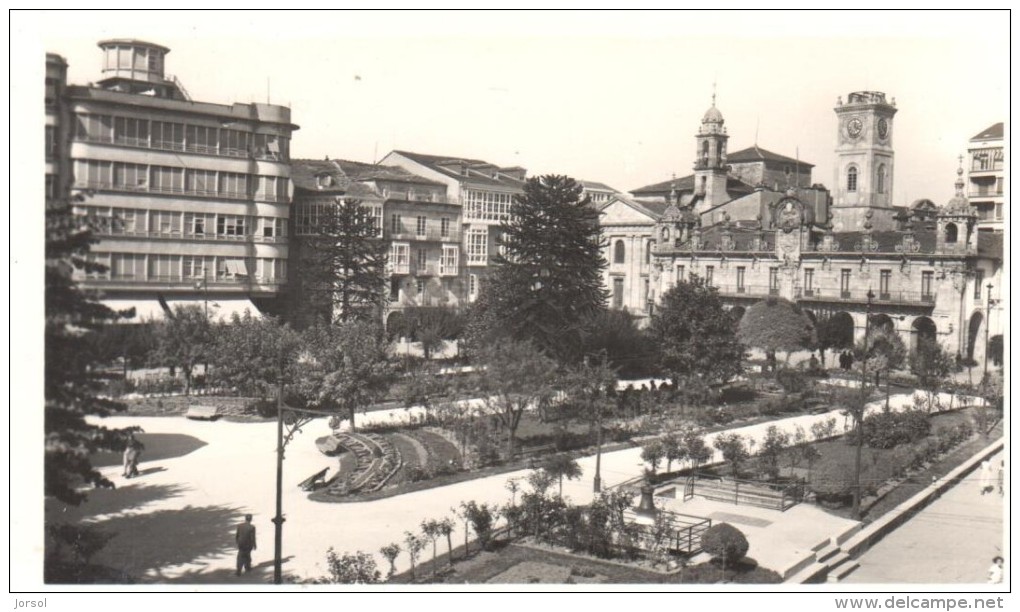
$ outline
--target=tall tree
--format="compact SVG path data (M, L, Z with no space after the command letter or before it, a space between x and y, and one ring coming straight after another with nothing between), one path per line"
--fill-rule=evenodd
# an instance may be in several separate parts
M483 399L483 410L496 418L506 434L506 456L512 458L516 432L525 411L537 408L540 403L547 401L551 394L555 363L530 343L505 339L477 349L477 362L486 368L485 376L480 378L479 391Z
M742 371L741 361L745 351L737 339L734 321L724 309L716 289L710 286L700 277L692 274L687 280L679 282L662 296L662 304L652 316L649 335L657 341L663 370L669 375L675 387L695 379L707 383L725 382Z
M816 342L814 324L800 306L782 298L769 298L750 306L739 323L738 336L743 343L749 346L759 348L766 352L774 369L774 354L779 351L790 353L797 350L812 347Z
M74 215L70 199L46 203L45 294L44 432L45 438L44 493L66 503L76 505L87 499L81 485L108 487L115 486L90 464L90 455L101 450L117 450L122 448L128 430L114 430L88 423L88 416L106 416L123 409L124 405L99 397L99 386L90 357L87 336L118 316L134 314L130 312L117 313L97 302L77 285L73 273L103 272L105 268L89 260L88 253L94 240L87 220Z
M877 386L878 380L878 374L884 374L886 390L886 411L890 410L890 378L892 371L899 369L905 364L907 355L906 347L898 333L891 329L880 327L869 331L868 345L864 347L864 339L855 350L859 362L863 356L876 358L875 369Z
M918 380L919 387L926 392L927 410L930 413L936 404L938 392L942 389L954 365L954 359L935 340L921 339L918 343L915 351L910 355L909 364L911 370Z
M561 501L563 497L562 492L563 479L573 480L580 478L583 472L576 460L568 455L562 454L557 454L544 461L541 467L545 472L558 481L558 495Z
M244 316L234 315L229 323L219 324L215 333L212 352L217 380L255 393L262 398L275 396L283 385L294 387L298 381L299 372L298 359L301 353L300 339L297 333L274 317L254 317L247 311Z
M325 410L335 410L347 415L351 429L355 430L355 414L358 409L363 410L380 399L394 381L395 371L388 358L388 346L380 325L362 321L353 321L335 325L318 327L307 330L304 336L308 355L303 367L302 392L309 405Z
M476 336L505 335L516 340L530 340L538 347L561 362L571 362L580 360L586 324L606 305L607 293L603 286L602 273L607 264L603 254L604 245L598 222L598 213L583 194L582 186L569 177L553 175L530 178L525 185L523 194L515 197L509 220L500 226L500 251L494 258L494 270L482 288L474 324Z
M425 359L430 359L433 352L442 348L445 342L457 339L464 330L465 322L464 315L456 310L448 307L422 307L409 307L403 311L401 333L406 334L414 341L421 342Z
M184 378L185 386L184 391L186 395L190 394L195 366L203 362L208 362L212 345L212 326L202 307L197 305L178 305L166 318L154 325L154 343L150 357L153 363L178 368Z
M296 293L294 297L302 326L340 321L359 320L381 322L386 295L386 268L388 247L381 235L371 211L358 200L347 197L322 211L313 235L304 237L300 250L301 265L297 274Z

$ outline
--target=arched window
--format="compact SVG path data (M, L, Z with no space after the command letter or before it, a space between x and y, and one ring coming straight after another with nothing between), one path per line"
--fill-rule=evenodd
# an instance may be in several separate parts
M614 247L614 263L620 264L625 263L625 246L623 240L617 240Z
M703 161L707 163L709 155L709 143L707 140L703 140L701 147L701 156Z
M858 171L856 167L850 167L847 172L847 192L857 192L857 187Z
M877 171L876 182L876 189L877 193L885 193L885 189L886 169L884 164L880 164Z
M953 223L948 223L945 228L945 243L956 243L958 239L958 230L957 225Z

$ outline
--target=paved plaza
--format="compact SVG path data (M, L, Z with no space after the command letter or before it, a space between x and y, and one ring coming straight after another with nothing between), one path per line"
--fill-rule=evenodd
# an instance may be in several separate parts
M116 465L100 470L118 484L117 489L90 492L90 501L78 508L62 508L49 499L48 516L99 524L117 534L93 561L115 567L149 582L211 583L266 582L272 576L275 454L275 422L255 423L192 421L179 417L121 417L102 419L106 427L141 426L147 434L165 434L192 441L181 455L160 457L148 448L142 458L143 477L125 481ZM312 502L297 484L324 467L336 468L336 460L324 456L315 448L314 439L331 433L325 419L309 423L287 447L283 485L285 574L306 579L326 575L325 554L331 546L339 552L362 550L376 555L381 568L388 567L377 550L388 543L402 541L405 530L419 532L421 520L451 516L451 509L468 499L498 505L509 501L507 479L526 477L528 470L506 473L369 502L353 503ZM809 548L828 527L816 527L832 518L816 508L805 507L774 513L772 531L760 531L735 519L731 522L749 534L752 554L763 566L782 570L797 551ZM233 529L245 513L252 513L258 530L258 548L253 555L255 569L251 575L234 578ZM602 476L606 486L618 485L643 473L639 447L602 454ZM790 431L797 423L808 430L812 423L836 417L842 428L843 417L837 411L816 415L807 415L728 430L761 440L770 424ZM580 480L564 482L564 494L578 504L591 501L595 458L591 456L578 460L584 474ZM405 409L359 415L360 424L406 419ZM702 513L727 512L749 516L746 507L720 506ZM894 406L910 405L910 395L894 396ZM407 568L406 554L397 563L398 571ZM463 543L462 525L453 543ZM709 446L718 433L705 436ZM840 518L832 529L844 529ZM691 505L684 512L698 514Z

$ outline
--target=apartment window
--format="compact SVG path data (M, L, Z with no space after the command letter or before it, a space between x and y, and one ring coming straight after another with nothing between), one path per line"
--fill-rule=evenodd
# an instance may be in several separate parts
M405 243L393 243L391 249L391 261L392 261L396 271L400 273L407 273L409 264L409 245Z
M468 231L467 240L467 252L469 264L483 264L487 263L488 256L487 252L488 242L488 230L485 228L476 228Z
M427 249L417 249L417 267L419 271L424 271L427 265Z
M248 132L230 129L222 129L220 135L220 153L226 155L238 157L246 157L249 155L251 134Z
M51 159L56 156L57 148L57 132L55 126L45 126L45 155L46 159Z
M248 175L239 173L224 172L219 175L219 191L220 195L234 198L247 198L249 193Z
M769 291L770 295L778 295L780 287L779 284L779 269L774 267L769 269Z
M151 121L151 129L152 147L160 149L176 150L183 151L185 148L185 128L184 124L171 122Z
M246 260L242 258L229 258L219 257L216 263L216 279L236 279L242 277L247 277L249 274Z
M178 280L181 278L179 271L180 258L173 255L151 254L148 257L149 269L149 280L167 281Z
M111 162L91 160L76 160L74 165L75 179L75 183L80 186L99 188L108 188L112 186L113 182L113 165Z
M848 269L842 269L840 279L840 292L842 298L849 298L851 294L850 283L852 270Z
M149 230L151 233L164 234L180 234L181 213L177 213L168 211L149 211Z
M143 190L147 189L148 183L148 176L149 170L147 166L139 164L124 163L116 162L113 168L113 182L114 186L122 189L137 190Z
M995 220L1003 220L1003 203L996 203L994 209L995 213L994 214Z
M465 213L465 218L469 220L502 221L509 219L512 206L513 194L473 190L465 190L462 197Z
M111 217L111 225L112 233L122 233L129 234L137 232L140 229L144 231L144 223L139 223L139 217L144 215L137 215L135 210L131 209L113 209Z
M215 171L203 170L192 170L188 169L186 176L186 186L187 192L199 195L217 195L217 176Z
M102 142L113 142L113 117L108 115L101 115L85 114L77 116L76 129L76 138L83 141Z
M186 127L186 149L193 152L213 154L217 153L218 143L218 128L202 126L190 125Z
M255 157L262 159L267 159L279 161L287 161L289 157L289 146L288 139L272 134L255 134L253 149Z
M425 289L425 279L416 279L416 291L419 296L424 295Z
M745 278L746 268L742 266L736 268L736 289L737 293L745 293L746 289L745 284Z
M984 277L984 270L980 269L976 269L975 272L974 299L980 301L982 298L983 285Z
M879 299L886 300L891 299L891 278L892 270L880 270L880 276Z
M705 281L707 286L712 286L714 277L714 266L708 265L706 268Z
M441 268L440 273L444 275L457 275L459 248L457 245L443 245L442 249Z
M184 168L179 168L156 166L150 167L151 179L150 184L153 191L168 193L184 193Z
M145 255L140 254L122 253L112 253L110 262L111 272L111 277L116 280L145 280Z
M288 197L287 183L287 179L282 177L264 176L257 176L257 182L256 199L280 202L287 201Z
M857 192L858 176L858 171L856 167L850 167L847 172L847 192Z
M450 221L448 217L444 217L440 219L441 238L449 238Z
M139 119L127 117L116 117L114 120L114 142L118 144L141 147L149 147L149 121L145 119Z
M282 237L286 235L286 220L281 218L273 217L259 217L259 227L258 234L264 237L271 238Z
M933 271L922 271L921 286L921 295L922 301L929 302L934 301L933 286L934 275Z
M211 228L215 223L215 215L199 213L185 213L184 218L184 230L186 234L199 236L203 236L207 233L207 228Z
M814 296L814 268L806 268L804 271L804 296Z
M420 238L426 235L426 216L417 216L416 221L416 235Z
M626 249L625 244L623 240L616 240L614 247L614 264L621 264L625 263Z
M400 214L391 214L391 232L395 234L401 233L402 227L402 223Z
M679 283L685 282L686 277L685 266L679 265L676 269L676 282Z
M621 309L623 306L624 279L618 277L613 279L613 309Z
M236 216L220 215L217 219L217 235L224 236L241 236L245 235L245 217L241 216Z

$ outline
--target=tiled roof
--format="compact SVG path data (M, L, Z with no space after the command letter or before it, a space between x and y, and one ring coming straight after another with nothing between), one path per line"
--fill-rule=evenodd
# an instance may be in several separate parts
M442 164L447 163L460 163L469 167L477 165L498 169L498 166L481 160L456 157L431 155L399 150L393 152L429 167L436 171L456 179L462 182L516 189L522 188L524 182L500 173L497 178L493 178L489 175L476 172L472 172L468 175L453 172Z
M579 183L586 189L609 191L616 193L615 189L603 183L593 181L580 180L576 181Z
M977 250L979 256L992 258L1001 260L1003 257L1003 234L996 232L979 231L977 238Z
M669 180L635 189L629 192L635 195L640 194L650 194L669 193L674 186L677 192L689 191L693 191L695 186L695 178L693 174L679 178Z
M763 161L769 161L796 164L808 167L814 167L814 165L804 160L799 160L775 153L754 145L754 146L735 152L727 154L727 163L741 163Z
M970 140L1002 139L1004 136L1004 122L999 122L987 128L975 136Z
M412 173L402 168L394 166L388 166L339 159L333 160L351 180L363 181L374 180L381 180L442 186L442 183L428 179Z
M291 159L291 177L297 189L327 193L342 193L346 191L350 182L341 169L329 160ZM320 188L317 177L323 174L327 174L333 178L332 185Z

